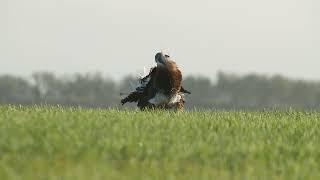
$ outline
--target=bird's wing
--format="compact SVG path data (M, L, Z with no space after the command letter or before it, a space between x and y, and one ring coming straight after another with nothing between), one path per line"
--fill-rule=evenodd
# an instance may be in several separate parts
M126 97L121 100L121 103L124 104L128 102L137 102L139 103L143 99L145 98L148 85L149 84L150 84L151 77L152 77L155 71L155 68L151 68L149 74L143 77L140 77L134 88L131 89L134 90ZM135 86L134 85L131 81L130 83L131 87Z
M191 94L191 92L183 88L185 87L181 86L180 92L182 93Z

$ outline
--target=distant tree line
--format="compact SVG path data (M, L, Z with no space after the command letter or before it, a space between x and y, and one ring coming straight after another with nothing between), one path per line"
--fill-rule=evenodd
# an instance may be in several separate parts
M255 110L269 108L291 108L320 110L320 81L316 82L297 80L292 80L278 75L270 77L252 74L241 76L219 72L214 83L208 78L204 77L188 76L184 78L184 87L193 93L186 97L187 101L187 108L208 109L250 109ZM135 78L131 76L127 76L118 82L110 78L106 78L101 73L85 74L76 74L68 76L56 76L55 74L46 72L34 73L30 81L26 79L10 75L4 75L0 76L0 104L17 104L26 105L41 104L71 106L94 107L117 107L122 108L119 104L121 97L120 93L129 93Z

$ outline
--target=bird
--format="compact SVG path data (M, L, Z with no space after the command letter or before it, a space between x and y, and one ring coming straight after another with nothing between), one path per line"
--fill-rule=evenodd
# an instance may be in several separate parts
M164 109L183 110L185 102L185 94L191 94L191 92L185 89L182 85L182 74L175 61L172 60L170 56L162 52L158 52L155 57L156 66L151 68L149 74L144 77L139 78L139 85L126 97L121 100L121 104L123 105L128 102L137 102L137 106L142 110L151 109Z

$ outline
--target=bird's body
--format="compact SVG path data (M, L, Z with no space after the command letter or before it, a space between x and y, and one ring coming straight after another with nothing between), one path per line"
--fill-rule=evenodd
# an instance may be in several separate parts
M121 100L122 104L129 102L138 102L137 106L141 109L152 108L175 109L178 110L183 109L185 101L184 97L185 93L191 93L182 87L182 74L175 62L171 60L169 56L158 53L155 58L156 58L157 66L151 69L148 75L140 79L140 85L132 92L125 98Z

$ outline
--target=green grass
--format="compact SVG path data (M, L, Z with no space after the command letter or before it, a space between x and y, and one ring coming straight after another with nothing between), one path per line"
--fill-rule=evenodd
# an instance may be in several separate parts
M223 112L219 111L205 112L150 112L128 111L51 107L26 107L4 106L0 108L0 179L19 179L23 180L46 179L138 179L273 179L320 179L320 113L297 112L293 111L283 112Z

